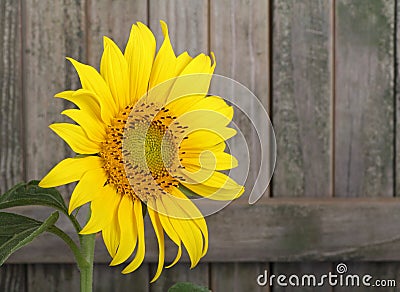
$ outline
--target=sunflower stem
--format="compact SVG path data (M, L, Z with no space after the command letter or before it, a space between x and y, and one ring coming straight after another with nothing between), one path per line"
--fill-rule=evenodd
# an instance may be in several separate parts
M82 254L86 262L82 265L78 264L80 272L80 282L81 292L92 292L93 282L93 266L94 256L95 238L96 234L90 234L86 235L80 235L81 243L81 248Z

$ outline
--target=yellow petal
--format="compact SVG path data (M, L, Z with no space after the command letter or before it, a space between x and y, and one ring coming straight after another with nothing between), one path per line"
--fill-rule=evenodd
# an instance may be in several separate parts
M82 177L72 193L71 198L69 204L69 214L78 207L79 207L97 198L101 193L105 183L107 179L107 176L103 168L97 168L99 169L90 170L85 173Z
M67 91L61 92L55 95L55 97L60 98L62 98L69 101L73 103L80 109L84 111L88 112L92 115L96 116L98 120L101 120L100 107L97 96L96 98L93 93L87 90L83 89L80 89L76 91Z
M241 187L236 189L232 189L218 188L205 185L201 184L197 184L181 182L181 184L195 193L208 199L222 201L228 201L233 200L241 196L244 192L244 187Z
M99 73L92 67L88 65L83 64L71 58L66 58L71 62L75 68L79 76L83 88L93 92L98 99L101 109L101 116L104 122L110 124L113 117L115 117L117 113L117 106L115 103L109 88L107 84Z
M182 140L180 147L181 150L186 152L191 151L202 151L206 149L211 149L209 148L219 145L218 147L222 147L224 141L232 137L236 134L236 130L231 128L225 127L214 131L210 130L199 130L192 132L187 135L188 139Z
M127 60L129 71L130 94L131 102L132 103L141 98L147 91L156 48L156 42L153 34L146 25L139 22L137 25L132 25L130 35L125 52L125 59Z
M238 162L236 158L229 154L224 152L214 152L205 150L198 155L190 155L190 153L186 153L183 155L179 155L182 159L181 163L188 170L192 172L196 172L201 168L205 168L211 170L226 170L234 168L238 166ZM193 167L192 170L188 168Z
M104 142L106 137L106 131L105 124L95 116L93 112L75 109L66 109L62 113L70 118L80 125L90 139L97 142Z
M169 268L175 265L179 260L182 254L181 241L181 240L178 234L177 234L169 220L169 218L164 214L167 214L164 206L161 201L162 200L157 200L156 203L156 208L162 226L166 233L174 243L178 246L178 250L177 254L175 258L170 265L166 266L166 268Z
M177 61L176 70L177 74L180 74L185 67L191 62L193 58L185 51L177 57Z
M180 73L178 78L176 78L172 89L168 99L170 101L174 100L183 96L192 95L201 95L205 96L208 92L212 76L215 66L215 59L212 67L210 57L203 54L199 54L199 55L192 59L185 67Z
M187 214L188 218L192 218L193 223L194 221L200 230L204 238L204 244L202 253L201 257L202 257L207 253L208 247L208 230L206 222L203 216L200 211L194 203L190 200L177 188L171 188L171 192L175 197L180 198L176 200L177 205L179 205L182 210Z
M120 233L120 243L117 252L112 261L109 265L117 265L123 262L128 259L133 252L135 248L137 240L137 230L136 223L134 220L134 202L130 196L123 196L119 206L118 214L118 218Z
M164 37L164 41L160 48L154 61L153 67L150 76L149 89L150 89L161 83L174 77L176 77L176 63L177 65L176 57L171 44L168 32L168 28L166 23L164 21L160 21Z
M168 103L166 106L171 112L171 114L177 117L182 115L182 114L186 113L191 106L204 99L205 99L204 95L188 95L184 96L180 96L179 98L176 98Z
M42 187L47 188L64 185L72 182L80 180L84 173L90 170L95 169L100 169L103 165L103 161L100 157L94 156L89 156L82 158L69 158L65 159L60 162L40 181L39 186Z
M187 133L198 130L206 130L213 131L219 134L219 130L223 131L225 126L229 124L231 120L226 116L227 113L218 112L212 110L202 109L188 112L178 117L172 125L171 123L171 130L175 130L179 131L182 129L176 128L183 125L187 127L185 132ZM224 111L231 111L231 107L223 110Z
M134 213L136 220L138 235L138 249L137 249L135 257L131 263L127 266L125 268L122 272L124 274L129 273L134 271L140 266L144 259L145 253L145 245L144 224L142 210L142 202L139 200L135 200L134 205Z
M114 101L117 106L117 109L120 110L130 104L129 91L129 80L128 65L122 53L118 47L110 38L104 37L104 50L101 61L100 70L101 74L108 85L114 98Z
M155 275L151 281L149 282L152 283L157 280L161 273L164 265L165 254L164 245L164 238L163 229L159 218L157 212L150 208L148 210L149 215L155 231L158 243L159 249L159 253L157 269Z
M190 220L186 219L177 219L187 217L187 215L183 214L181 209L170 196L162 196L162 203L163 203L171 224L181 239L188 253L189 257L191 261L191 268L195 267L201 258L203 242L202 240L202 236L198 237L199 231L196 224Z
M49 126L51 129L67 143L75 153L84 154L94 154L99 153L101 148L99 144L95 142L90 140L86 134L80 126L67 123L56 123Z
M187 112L199 110L208 110L220 113L224 115L227 119L227 120L231 121L233 117L234 112L232 107L227 104L226 104L225 100L220 97L216 96L207 96L191 106L187 109Z
M218 189L222 188L227 189L239 190L243 187L236 183L233 179L226 175L218 171L214 171L210 172L210 176L205 179L201 173L197 172L193 172L182 170L181 173L186 179L185 183L189 185L191 183L196 184L200 184Z
M102 234L103 240L108 251L111 257L114 257L117 251L118 247L120 243L120 229L118 219L118 214L119 204L116 204L114 210L112 218L110 224L107 226L102 230Z
M88 222L85 226L80 232L80 234L90 234L99 232L110 224L114 214L115 205L120 203L121 196L117 194L114 188L109 185L104 186L99 195L96 199L91 202L91 214L90 218Z

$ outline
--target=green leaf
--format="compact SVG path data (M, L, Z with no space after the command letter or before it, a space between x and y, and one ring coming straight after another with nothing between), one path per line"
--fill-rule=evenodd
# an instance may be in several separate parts
M66 214L69 212L65 204L64 200L58 191L54 188L42 188L38 186L39 181L31 181L27 183L22 183L18 184L4 194L0 196L0 209L3 209L17 206L38 205L46 206L55 208L60 211Z
M59 215L57 211L53 213L43 222L38 221L21 215L10 213L0 212L0 266L4 263L9 256L17 250L29 243L38 236L53 226L58 219Z
M169 287L168 292L208 292L212 291L203 286L201 286L188 282L181 282L177 283L170 288Z

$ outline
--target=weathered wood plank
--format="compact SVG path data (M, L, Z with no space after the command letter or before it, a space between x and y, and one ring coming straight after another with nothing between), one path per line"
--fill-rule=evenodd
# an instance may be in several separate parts
M330 1L273 1L272 60L273 65L272 92L272 104L273 120L277 141L277 161L273 181L273 196L331 196L332 182L331 136L332 126L331 118L332 100L332 73L331 62L332 58L331 19L332 6ZM331 264L327 263L304 264L300 263L283 264L277 263L272 266L274 273L281 274L289 274L295 271L317 273L322 270L329 270ZM287 287L274 287L274 291L287 291ZM302 244L301 240L293 245ZM318 291L330 291L323 288Z
M396 126L395 138L396 136L395 155L394 159L396 176L395 179L395 196L400 196L400 154L399 156L400 150L400 66L397 66L396 78L396 86L395 90L396 94L395 99L396 109L395 115L396 123L395 128ZM395 45L396 55L396 63L400 65L400 20L400 1L396 1L397 9L396 8L397 13L396 18L397 21Z
M269 28L269 1L241 1L210 1L210 51L215 53L217 64L215 73L238 81L248 88L256 95L267 110L269 109ZM244 115L236 108L233 121L246 138L247 146L240 142L236 136L228 143L230 152L236 156L240 164L246 159L249 151L250 169L245 186L247 191L238 201L247 201L249 192L252 188L259 171L260 153L260 147L255 130ZM267 291L263 289L257 290L257 285L254 280L258 269L258 265L238 264L221 264L211 264L211 290L216 291ZM235 101L242 96L237 96L232 89L228 87L223 91L232 96L222 96L227 98L231 98ZM251 106L252 112L248 113L258 117L260 109L256 106ZM214 241L217 234L210 230L210 240ZM247 248L237 252L242 255L248 252ZM235 171L231 174L236 180L241 178L235 176ZM267 199L268 193L267 191L263 199ZM241 228L249 228L244 224ZM213 246L208 253L212 252ZM232 222L233 227L236 224Z
M21 6L20 1L7 0L0 2L0 100L0 194L4 192L16 183L24 178L23 165L23 137L22 118L23 114L22 101L22 78L21 33Z
M68 146L48 128L50 123L64 121L60 113L66 106L61 100L53 98L54 94L70 88L77 88L79 83L77 75L72 67L64 58L68 56L81 60L85 59L85 52L84 11L85 1L68 0L63 2L47 0L27 0L25 6L26 10L24 36L25 49L24 54L24 104L26 109L25 122L26 160L26 167L27 179L40 179L57 163L71 153Z
M188 263L184 264L180 263L175 266L169 269L165 269L158 280L150 285L150 292L161 292L166 291L173 285L178 282L190 282L202 286L209 287L209 273L208 264L199 264L195 268L191 270ZM152 264L150 271L150 278L153 277L156 270L156 264Z
M124 292L136 291L141 292L148 292L150 279L149 278L149 268L148 264L143 264L139 269L132 273L124 275L125 274L121 274L121 268L115 267L111 267L107 265L100 264L96 264L94 268L94 291L99 292L119 291Z
M278 158L273 180L273 196L330 196L332 183L331 174L331 133L332 129L331 116L332 101L331 82L332 69L331 64L331 6L329 1L274 1L273 12L273 61L273 81L272 86L273 102L273 120L277 141L277 154Z
M147 11L147 1L132 1L116 0L112 1L106 0L88 0L88 23L90 24L88 27L88 41L87 48L89 64L97 68L99 68L101 57L103 50L103 36L106 36L114 40L119 46L123 50L129 37L130 30L133 23L139 22L147 23L148 18Z
M211 266L211 287L210 287L212 291L227 291L238 292L247 291L264 292L271 291L270 287L266 286L262 287L258 285L256 280L259 275L264 273L264 270L270 270L268 263L260 263L256 262L254 263L214 263L210 264Z
M27 270L27 283L30 292L55 291L64 292L79 291L80 287L80 278L79 271L76 265L70 264L35 264L33 265L28 265Z
M394 76L394 1L381 0L375 1L351 1L341 0L336 2L336 71L335 140L335 196L393 196L393 175L394 107L393 84Z
M216 214L206 218L209 226L210 244L209 251L203 262L260 262L275 261L279 262L302 261L356 260L363 261L373 261L400 260L400 227L397 223L400 219L400 199L396 198L362 199L341 199L271 198L265 203L260 203L250 206L244 202L232 205ZM72 255L57 237L45 234L31 244L10 257L8 263L41 262L55 262L64 263L73 262ZM155 262L158 258L158 251L151 225L145 227L148 246L146 257L146 262ZM108 263L110 258L100 238L96 248L96 261ZM166 241L166 261L170 261L174 258L176 249L171 242ZM69 223L59 226L72 234L73 230ZM188 257L183 257L181 262L188 262ZM21 211L27 215L26 210Z
M336 2L336 71L335 140L335 196L393 196L394 192L394 125L394 71L395 1L349 1L341 0ZM371 275L382 275L388 270L399 270L399 265L394 263L378 264L363 263L354 265L359 269ZM347 287L343 287L337 291L345 291ZM361 288L353 291L363 291Z
M28 287L26 285L26 266L22 264L14 265L16 264L8 264L0 267L0 291L15 292L23 292L28 291Z
M200 53L207 53L208 49L208 0L174 0L170 1L156 0L149 0L149 12L150 26L156 34L157 45L158 49L163 41L163 37L161 33L159 21L164 20L168 24L171 42L177 55L187 50L190 55L194 56Z
M217 61L216 73L239 82L251 90L257 97L268 112L269 106L269 8L268 0L256 1L242 0L238 1L210 1L210 50L215 53ZM260 144L255 130L245 115L236 107L233 122L247 141L246 145L241 141L239 134L228 141L229 151L236 156L240 164L245 163L244 159L250 159L250 169L245 186L247 190L240 200L247 201L249 192L253 187L259 171L260 155ZM222 96L236 102L243 97L236 94L229 84L213 84L217 87L223 86L227 96ZM248 114L257 117L262 113L259 105L252 101ZM232 177L240 180L242 173L237 174L233 170ZM251 99L247 96L249 104Z

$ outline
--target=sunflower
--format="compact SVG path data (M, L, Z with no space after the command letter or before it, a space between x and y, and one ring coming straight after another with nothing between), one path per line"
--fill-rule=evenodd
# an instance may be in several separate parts
M189 256L192 269L206 253L208 248L208 230L203 215L187 194L195 194L201 198L216 200L231 200L241 195L245 189L219 170L235 168L238 160L224 151L226 147L225 141L235 135L235 130L227 127L233 116L233 110L221 97L206 95L216 63L213 53L210 57L203 54L192 57L186 52L176 56L171 45L166 24L160 20L164 40L157 54L155 37L146 25L139 23L133 25L124 54L111 39L104 37L104 51L101 59L100 73L92 67L67 57L78 73L82 86L79 90L62 92L54 96L74 103L79 108L66 110L62 113L77 123L57 123L50 125L51 129L66 142L77 155L73 158L67 158L55 166L40 182L40 187L54 187L78 181L70 199L69 213L90 201L91 215L81 234L101 233L107 249L112 258L110 265L122 264L134 253L133 260L123 269L122 273L130 273L137 269L144 260L145 248L144 215L147 210L159 244L159 256L157 270L152 282L158 278L164 266L164 232L178 247L177 257L168 267L173 266L181 257L183 244Z

